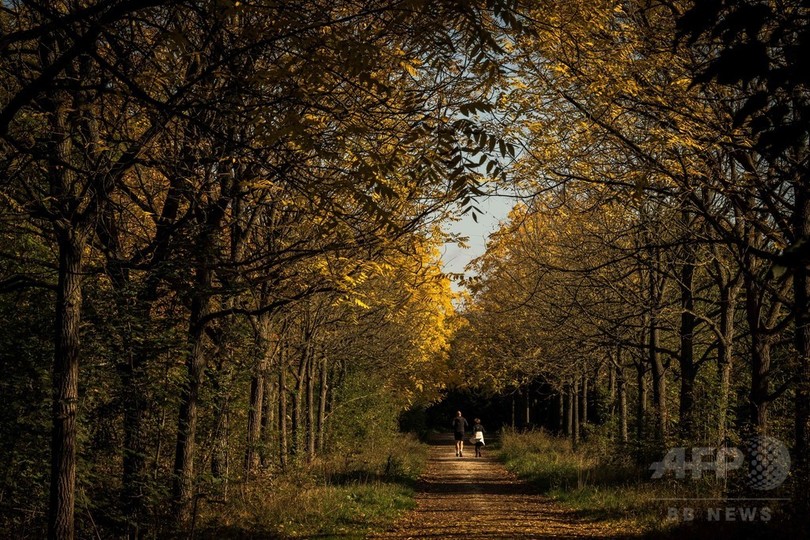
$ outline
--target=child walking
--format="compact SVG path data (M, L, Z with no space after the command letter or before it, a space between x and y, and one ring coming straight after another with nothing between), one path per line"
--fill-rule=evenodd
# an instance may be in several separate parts
M479 418L474 418L474 424L472 427L473 438L475 443L475 457L482 457L481 449L485 445L484 438L485 429L481 422Z

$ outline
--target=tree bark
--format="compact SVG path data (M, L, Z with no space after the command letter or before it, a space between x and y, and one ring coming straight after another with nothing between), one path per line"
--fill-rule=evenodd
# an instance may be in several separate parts
M568 384L570 385L566 385L566 394L567 400L565 427L565 436L573 438L573 402L574 396L572 388L572 385Z
M314 354L314 346L311 346L307 359L306 376L306 454L308 462L312 462L315 458L316 442L316 431L315 384L316 370Z
M266 408L264 403L265 399L266 375L271 359L273 344L270 337L270 329L269 315L264 314L257 321L257 353L259 357L251 378L250 395L248 414L247 436L244 467L244 477L246 482L250 481L253 474L258 467L260 462L258 447L261 439L262 425L262 416Z
M287 406L287 383L286 379L287 371L287 347L282 343L283 347L280 351L278 379L278 416L279 436L278 440L279 444L279 462L282 469L286 469L288 462L288 437Z
M301 426L304 422L304 411L306 371L308 360L309 351L308 342L308 337L305 337L304 345L299 358L299 363L296 376L296 386L294 391L292 404L293 408L292 415L291 438L291 453L297 460L301 456L304 444L304 431Z
M659 345L659 331L656 316L650 317L649 340L649 360L653 383L652 387L653 391L653 403L655 411L656 440L661 443L666 440L668 419L667 414L666 389L666 382L664 366L658 349Z
M746 291L745 296L746 314L750 335L751 377L749 396L749 419L752 429L759 433L767 433L770 378L770 349L767 337L763 335L761 316L762 305L760 297L761 291L750 272L746 272L744 280Z
M318 408L318 424L317 451L322 454L324 450L325 444L326 419L328 396L328 361L326 355L323 353L320 364L320 382Z
M639 442L643 441L645 429L647 404L646 368L641 361L636 364L637 389L636 426L636 437Z
M649 275L649 298L652 307L649 315L648 326L648 360L651 368L653 396L653 402L655 414L656 440L662 445L667 436L668 416L668 410L666 398L666 380L664 367L659 350L659 331L658 320L660 304L660 296L662 292L663 285L658 283L657 275L660 271L661 262L660 251L658 247L650 247L651 265Z
M626 380L623 366L619 363L616 367L616 375L619 421L619 440L625 445L628 441L628 426L627 401ZM618 356L619 362L621 361L620 356Z
M251 377L250 392L250 397L248 415L247 436L244 467L244 478L245 482L250 482L254 471L258 468L260 461L257 446L261 436L261 431L262 427L261 416L263 410L265 385L264 374L257 367L257 372Z
M572 442L575 449L579 443L580 437L580 422L579 399L578 393L579 387L579 382L576 378L571 387L572 389L572 422L573 426L572 435Z
M693 288L695 265L695 255L693 247L686 245L684 248L686 255L681 268L679 288L680 288L681 316L679 335L680 342L679 361L681 379L679 408L680 434L683 440L688 441L694 439L694 420L695 386L698 368L694 360L694 334L697 324L694 312L694 299ZM684 219L685 224L689 223L688 214Z
M181 392L174 468L173 497L176 520L181 524L188 522L191 517L196 430L198 417L198 407L199 393L207 360L204 344L204 326L199 322L207 314L209 307L208 291L211 284L210 271L204 263L199 263L196 269L196 291L193 299L189 327L191 350L186 364L187 380Z
M83 268L83 253L86 241L83 235L67 228L56 225L56 234L59 256L58 278L56 296L52 420L50 497L49 510L49 539L72 539L74 535L74 519L76 468L76 422L78 398L79 359L80 347L80 324L82 301L81 276Z
M580 398L580 424L584 426L588 424L588 380L587 376L583 376L582 381L581 393Z
M719 328L721 336L718 342L718 368L719 388L718 417L718 443L722 445L726 438L727 430L727 422L730 396L731 374L733 362L734 317L737 287L724 284L720 291L720 315Z
M620 344L617 348L617 363L608 370L608 384L609 402L608 415L610 419L613 419L615 415L617 407L617 383L616 379L621 353L621 347Z
M526 430L530 429L531 425L531 393L530 386L527 385L523 392L524 394L524 429Z
M796 468L797 484L797 502L798 512L806 517L810 511L810 494L806 488L810 483L810 279L806 263L800 263L794 270L793 275L795 331L794 342L798 357L798 381L796 391L795 420L795 442L797 461ZM808 192L807 177L796 182L794 190L796 202L793 218L794 237L800 241L810 241L810 192Z

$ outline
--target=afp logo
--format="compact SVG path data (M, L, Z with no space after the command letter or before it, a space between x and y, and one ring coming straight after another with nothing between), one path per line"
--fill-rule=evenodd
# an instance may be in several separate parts
M708 447L691 447L691 459L687 459L686 447L676 447L669 450L661 461L655 462L649 467L653 472L651 479L659 479L667 472L673 472L676 478L683 479L689 472L692 479L699 479L704 472L713 472L717 478L726 478L728 471L740 469L747 466L747 482L755 490L771 490L780 486L788 476L791 462L788 449L780 440L765 435L751 437L745 444L745 451L735 447L712 448Z

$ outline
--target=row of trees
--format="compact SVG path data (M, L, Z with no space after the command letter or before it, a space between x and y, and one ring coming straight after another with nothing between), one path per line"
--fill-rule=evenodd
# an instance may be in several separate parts
M3 190L0 199L0 291L7 320L0 348L9 375L2 384L8 405L3 422L3 529L41 525L44 506L43 486L49 483L48 530L52 538L73 538L78 492L84 529L97 526L139 537L167 519L186 527L202 493L226 493L229 480L249 481L262 464L284 466L291 457L312 459L329 437L329 418L347 403L364 403L365 421L374 415L368 396L381 392L392 406L378 413L390 417L411 400L430 394L442 383L426 360L442 358L451 312L447 283L435 268L441 233L434 227L455 204L467 209L478 187L471 167L485 165L496 141L463 116L478 110L498 71L493 59L503 52L495 31L515 25L510 2L344 1L203 2L122 0L109 2L8 2L0 11L0 162ZM50 451L43 449L42 430L51 429Z
M806 252L808 228L808 87L796 55L807 47L808 13L805 3L731 2L621 2L604 1L526 7L526 16L536 24L513 43L512 80L501 99L507 132L525 143L515 168L515 181L531 201L514 209L475 266L480 274L467 309L468 328L458 338L459 347L479 360L480 371L495 389L518 388L539 378L556 391L561 425L577 441L595 392L604 412L615 415L615 440L649 442L659 449L672 442L723 444L754 433L770 433L792 444L796 502L806 505L809 412L808 285Z

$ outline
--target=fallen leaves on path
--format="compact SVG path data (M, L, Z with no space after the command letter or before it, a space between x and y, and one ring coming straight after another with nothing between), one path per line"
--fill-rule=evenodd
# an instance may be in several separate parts
M371 538L408 539L426 538L447 539L457 538L474 539L531 539L600 538L627 538L634 535L622 521L598 520L565 507L535 492L531 486L514 477L503 465L491 457L455 457L453 442L448 438L435 440L431 448L427 467L417 486L416 507L396 522L392 529Z

